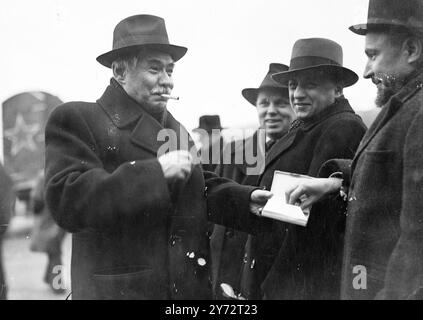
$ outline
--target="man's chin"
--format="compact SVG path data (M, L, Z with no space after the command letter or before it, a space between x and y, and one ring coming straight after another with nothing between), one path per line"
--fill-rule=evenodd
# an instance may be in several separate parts
M282 137L283 135L287 133L287 130L280 129L274 130L276 129L266 129L266 134L269 138L274 139L278 139Z
M392 89L385 87L384 89L378 88L377 95L375 101L375 103L376 107L380 108L384 106L395 93Z
M163 110L165 109L167 105L167 101L163 101L158 102L154 102L150 104L150 108L151 107L154 109L160 111L158 110Z

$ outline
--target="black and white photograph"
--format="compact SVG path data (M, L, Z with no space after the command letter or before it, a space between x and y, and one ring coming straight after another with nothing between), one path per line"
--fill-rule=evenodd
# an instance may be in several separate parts
M2 44L0 91L0 300L161 300L160 316L264 315L260 300L423 300L423 0L188 0L122 1L97 0L3 0L0 12L0 37Z

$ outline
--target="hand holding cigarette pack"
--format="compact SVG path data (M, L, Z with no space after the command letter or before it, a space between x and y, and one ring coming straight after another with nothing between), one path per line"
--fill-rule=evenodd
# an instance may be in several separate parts
M301 180L308 179L314 179L309 176L290 173L279 171L275 171L271 189L273 196L264 207L261 216L306 227L309 216L310 208L303 211L298 205L291 205L287 203L285 191L301 183Z

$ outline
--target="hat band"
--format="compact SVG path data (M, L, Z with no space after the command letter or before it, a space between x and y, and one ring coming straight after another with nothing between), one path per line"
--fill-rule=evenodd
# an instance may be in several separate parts
M138 45L153 44L164 44L168 45L169 43L167 36L163 35L147 35L143 34L141 35L129 35L125 37L120 37L114 42L113 46L113 50L118 49L125 47Z
M314 56L300 56L302 57L298 57L291 59L289 70L300 69L318 66L321 65L328 65L341 66L339 63L333 60L326 58Z

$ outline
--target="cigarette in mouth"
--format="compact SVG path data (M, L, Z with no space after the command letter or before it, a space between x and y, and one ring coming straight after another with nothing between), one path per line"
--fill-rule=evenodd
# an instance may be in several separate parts
M179 100L179 97L178 96L174 96L166 94L161 94L161 97L168 99Z

